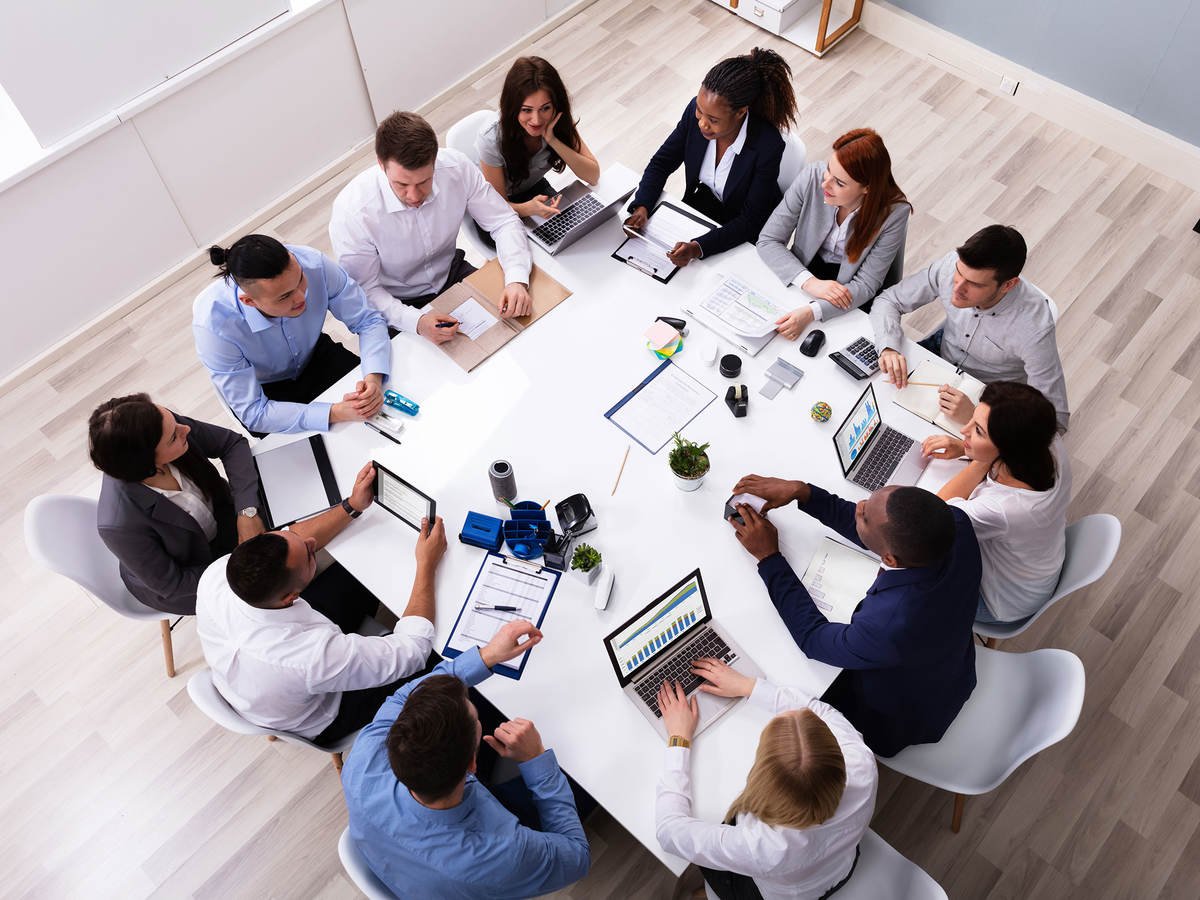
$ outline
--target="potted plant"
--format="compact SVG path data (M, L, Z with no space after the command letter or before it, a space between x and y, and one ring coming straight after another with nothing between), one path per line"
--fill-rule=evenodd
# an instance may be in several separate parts
M700 445L682 438L676 432L673 437L675 443L669 454L668 459L671 470L675 476L677 487L685 491L693 491L699 488L710 467L710 462L706 452L710 443Z
M597 549L586 543L580 543L575 547L570 566L571 570L578 572L580 577L589 585L594 583L601 569L602 561L602 554Z

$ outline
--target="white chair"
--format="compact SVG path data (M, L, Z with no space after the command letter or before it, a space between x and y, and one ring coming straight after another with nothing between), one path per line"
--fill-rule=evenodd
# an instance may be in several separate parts
M470 114L452 125L446 133L446 147L464 153L474 164L478 165L480 161L475 145L477 135L487 122L496 116L496 111L484 109ZM492 248L488 247L479 237L474 222L469 213L464 214L461 231L473 250L484 260L491 259L495 254Z
M956 794L951 831L959 832L966 795L981 795L999 786L1022 762L1066 737L1076 725L1083 703L1086 682L1083 664L1075 654L1061 649L1041 649L1026 653L1010 653L976 647L977 686L940 742L909 746L891 758L879 757L880 763L900 773Z
M360 891L370 900L399 900L375 874L366 863L350 835L349 828L345 828L339 840L338 851L342 864L351 880Z
M334 766L340 776L343 762L343 753L350 749L359 732L351 733L330 747L323 747L308 739L292 733L258 726L247 721L232 707L218 691L213 683L211 670L206 668L193 675L188 681L187 690L194 704L206 715L220 726L235 733L250 735L264 735L270 740L279 739L311 748L331 755Z
M1064 597L1096 581L1104 575L1114 559L1119 547L1122 531L1120 520L1110 514L1091 514L1068 526L1066 530L1066 549L1064 562L1058 585L1049 600L1031 617L1017 622L989 624L975 622L974 631L984 639L985 646L992 647L997 640L1015 637L1027 629L1055 603Z
M860 843L861 854L852 876L835 896L840 900L946 900L947 895L940 885L921 868L903 856L869 828Z
M806 147L802 139L797 135L789 131L780 133L785 142L785 146L780 165L778 181L781 192L786 194L787 190L797 177L804 166L806 161Z
M169 615L145 605L132 595L121 580L118 560L101 541L97 528L97 499L72 495L46 494L33 498L25 508L24 533L27 548L36 565L69 578L90 594L118 613L131 619L160 621L162 646L168 678L175 675L170 619Z

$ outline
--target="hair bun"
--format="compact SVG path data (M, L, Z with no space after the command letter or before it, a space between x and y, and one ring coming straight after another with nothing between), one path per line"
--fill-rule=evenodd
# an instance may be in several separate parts
M215 245L212 245L208 250L210 261L214 266L225 266L228 256L228 250Z

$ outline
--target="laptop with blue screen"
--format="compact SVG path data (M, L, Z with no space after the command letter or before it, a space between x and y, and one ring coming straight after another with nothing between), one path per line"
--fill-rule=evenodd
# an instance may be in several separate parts
M624 692L660 735L667 736L657 702L657 692L664 681L680 682L689 696L697 695L700 715L697 734L734 706L737 698L723 698L695 690L705 680L691 673L692 661L702 657L713 657L724 661L743 674L756 678L765 677L762 672L713 620L700 570L696 568L605 638L607 654Z

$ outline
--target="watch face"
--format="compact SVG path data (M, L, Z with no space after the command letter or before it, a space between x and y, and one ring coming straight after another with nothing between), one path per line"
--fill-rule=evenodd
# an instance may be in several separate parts
M240 515L245 517L252 518L256 516L258 511L256 507L251 506L243 509L240 513Z

